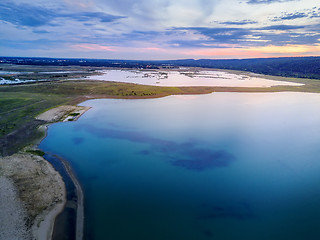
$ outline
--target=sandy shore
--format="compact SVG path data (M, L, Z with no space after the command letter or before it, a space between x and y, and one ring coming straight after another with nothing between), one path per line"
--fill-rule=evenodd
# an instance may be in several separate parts
M63 209L65 205L66 201L66 191L64 183L61 177L57 171L47 162L46 163L48 164L48 168L47 168L50 173L50 175L55 176L56 179L58 179L56 187L59 185L61 190L63 189L60 194L63 193L63 195L61 195L61 199L59 201L55 201L53 206L50 208L44 211L36 217L35 222L32 227L32 236L36 239L51 239L52 236L55 219L57 216ZM53 186L54 182L52 182Z
M66 190L65 185L59 173L55 170L51 164L42 157L26 152L20 152L13 155L5 157L0 157L0 207L1 211L0 218L0 240L17 239L21 240L38 239L38 240L51 239L56 217L64 208L66 201ZM39 115L36 119L43 120L50 124L59 121L72 121L76 120L90 108L77 106L60 106ZM84 220L83 207L83 194L80 185L71 170L68 164L64 163L65 166L76 187L78 198L76 235L76 239L83 239L83 224ZM40 129L46 131L48 125L44 125ZM30 148L36 150L36 146Z
M1 211L0 218L0 240L11 239L31 239L30 232L27 228L24 221L27 217L26 209L23 204L19 199L17 190L15 187L13 182L8 178L4 176L0 176L0 191L1 195L0 200L0 207Z
M49 110L37 116L36 119L41 120L43 120L48 122L67 121L77 120L80 116L90 109L90 107L78 106L67 105L63 105Z
M43 120L48 122L52 122L63 121L63 122L70 121L75 121L79 119L83 114L92 107L78 106L65 105L61 106L49 110L44 113L40 114L36 119ZM83 198L83 193L81 187L70 166L64 159L58 158L60 159L73 182L76 188L77 196L78 197L77 204L77 209L76 232L76 240L83 240L84 213ZM52 225L46 227L49 231L51 237L53 226ZM45 130L47 130L47 126L44 126ZM43 235L45 233L42 233L42 237ZM62 208L63 210L63 205ZM38 238L41 239L43 238Z
M6 188L2 187L0 201L5 201L5 196L10 196L12 208L6 208L6 213L1 211L2 218L1 225L10 225L12 229L26 229L27 232L22 239L51 239L52 231L55 218L60 213L64 206L66 199L66 192L64 183L58 172L45 160L41 157L26 153L19 153L8 157L0 158L0 166L1 172L0 185L6 186ZM18 214L19 222L9 218ZM14 235L19 234L19 230L11 233ZM11 237L6 239L16 239ZM1 209L5 209L2 205Z
M76 240L81 240L83 239L84 221L84 197L82 189L70 166L68 162L62 158L59 157L60 162L61 161L69 175L75 186L77 194L77 205L76 224Z

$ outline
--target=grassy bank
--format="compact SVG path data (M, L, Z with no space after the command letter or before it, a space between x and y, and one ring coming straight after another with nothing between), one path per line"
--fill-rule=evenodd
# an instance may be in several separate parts
M166 96L176 94L202 94L214 92L275 92L286 91L309 92L320 92L320 80L294 79L290 79L275 77L269 77L276 80L282 80L305 83L305 86L283 86L267 88L251 88L229 87L170 87L148 86L133 84L112 82L96 81L81 81L61 80L49 82L42 82L20 85L0 86L0 155L6 155L11 154L22 148L34 140L40 137L41 133L37 131L37 127L46 122L35 120L35 116L51 108L61 105L69 104L74 105L88 99L99 98L153 98Z
M7 135L20 127L27 122L34 120L34 117L43 112L58 105L69 104L73 105L91 98L111 98L136 98L159 97L174 94L179 94L184 92L178 88L166 88L120 83L114 83L91 81L56 81L54 82L47 82L10 86L0 86L0 137Z
M9 155L17 151L25 146L29 143L41 137L41 132L37 131L37 127L46 122L35 120L36 116L49 109L61 105L70 104L72 105L77 104L87 99L96 98L138 98L159 97L174 94L180 94L183 90L176 88L162 88L150 86L144 86L132 84L100 82L96 81L55 81L11 86L0 86L0 155Z

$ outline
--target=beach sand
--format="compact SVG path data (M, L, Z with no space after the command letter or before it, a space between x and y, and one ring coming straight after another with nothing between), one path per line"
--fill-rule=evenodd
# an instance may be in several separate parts
M84 113L91 108L89 107L76 106L68 105L64 105L49 110L37 116L36 119L45 121L50 122L56 122L61 120L64 121L69 121L69 119L76 120ZM77 114L75 117L68 115L72 113L73 114Z
M66 192L64 183L58 172L45 160L42 157L26 153L19 153L11 156L0 158L0 170L1 176L0 181L1 191L0 202L7 202L10 198L12 208L7 208L2 217L1 226L11 225L13 236L20 234L19 229L25 229L28 234L24 234L22 239L51 239L52 232L55 218L63 209L66 200ZM19 221L11 218L11 215L18 216ZM3 205L0 209L4 209ZM2 230L1 233L6 231ZM15 239L10 237L9 239Z
M0 191L1 195L0 200L0 207L1 211L0 218L0 240L11 239L30 239L31 237L30 232L27 228L24 221L27 217L26 209L21 201L19 200L17 190L14 185L12 181L8 178L4 176L0 176Z
M49 162L40 156L25 152L20 152L13 155L4 157L0 157L0 207L1 211L0 222L0 240L15 239L24 239L22 240L36 239L43 240L52 238L53 229L56 217L64 208L66 201L66 189L62 178ZM72 121L76 120L90 108L88 107L66 105L51 109L37 116L36 119L45 121L47 123L39 128L41 130L47 131L47 124L62 121ZM77 222L77 226L76 239L82 239L83 235L83 196L81 188L70 168L64 163L76 186L78 195ZM38 148L35 146L31 146L32 151Z
M61 162L69 176L75 187L75 189L77 197L76 203L77 205L76 210L76 226L75 239L77 240L81 240L83 239L84 221L84 197L83 192L81 186L73 172L70 165L69 164L66 160L60 157L54 156Z

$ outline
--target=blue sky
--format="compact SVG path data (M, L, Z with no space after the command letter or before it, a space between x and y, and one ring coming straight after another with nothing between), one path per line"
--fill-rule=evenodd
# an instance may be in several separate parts
M313 0L54 0L0 0L0 56L7 56L76 57L85 58L133 59L170 59L193 58L242 58L265 57L298 56L320 56L320 4Z

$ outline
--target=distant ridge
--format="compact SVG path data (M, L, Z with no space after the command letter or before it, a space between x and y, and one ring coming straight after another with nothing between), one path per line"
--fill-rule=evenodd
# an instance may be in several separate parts
M269 58L236 59L202 59L196 60L192 59L170 60L149 61L137 60L124 60L102 59L69 58L50 58L28 57L0 57L0 69L2 64L13 64L65 66L71 65L105 67L136 68L153 69L165 66L169 66L176 67L180 66L189 67L199 67L225 69L247 71L262 74L279 76L307 78L316 79L320 79L320 57L291 57Z

